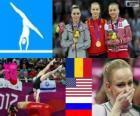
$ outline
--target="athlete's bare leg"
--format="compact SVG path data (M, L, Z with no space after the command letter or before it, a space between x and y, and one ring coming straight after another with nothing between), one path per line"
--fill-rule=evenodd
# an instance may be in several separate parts
M42 81L47 79L48 78L53 74L62 69L62 65L60 65L60 66L52 71L49 72L42 76L41 76L40 80Z
M53 59L46 67L37 74L37 77L39 77L45 74L48 69L49 69L52 64L53 66L53 63L57 60Z

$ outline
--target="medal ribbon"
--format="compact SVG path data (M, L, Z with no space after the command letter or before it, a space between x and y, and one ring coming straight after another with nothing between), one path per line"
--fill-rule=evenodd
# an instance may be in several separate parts
M117 18L117 22L113 24L112 19L111 22L112 30L117 33L118 27L119 18L118 20ZM115 25L115 26L114 27L114 25Z
M81 25L79 22L78 24L74 25L73 23L72 26L72 31L76 30L74 29L78 30L79 30L79 29Z
M81 25L80 21L79 23L75 25L73 24L71 24L72 28L72 34L74 31L78 31L81 32L79 30Z
M100 38L100 26L102 26L100 25L101 24L101 19L98 19L98 25L97 26L95 24L93 24L94 30L95 31L96 41L99 41ZM97 28L96 28L97 27Z

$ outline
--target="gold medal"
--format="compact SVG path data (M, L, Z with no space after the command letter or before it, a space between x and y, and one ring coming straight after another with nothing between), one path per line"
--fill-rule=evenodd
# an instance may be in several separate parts
M100 41L96 41L96 47L101 47L101 42Z

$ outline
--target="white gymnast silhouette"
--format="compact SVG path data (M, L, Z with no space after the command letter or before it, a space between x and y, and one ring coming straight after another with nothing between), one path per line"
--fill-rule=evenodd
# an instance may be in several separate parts
M19 40L19 46L21 51L22 49L22 45L26 45L26 51L28 49L29 43L29 39L30 29L31 29L37 33L41 38L45 38L43 36L37 28L37 27L34 26L23 12L19 9L11 2L10 3L10 4L15 11L17 13L21 16L23 24L23 30Z

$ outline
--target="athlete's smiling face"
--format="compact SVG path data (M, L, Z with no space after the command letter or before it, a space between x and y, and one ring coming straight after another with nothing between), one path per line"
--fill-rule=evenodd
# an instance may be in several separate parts
M119 15L119 6L116 4L112 4L110 5L109 6L109 14L111 18L112 19L116 19Z
M71 15L73 23L79 23L81 15L80 9L78 8L76 8L72 10Z
M97 3L92 3L91 6L91 13L93 18L98 19L101 11L100 10L100 5Z

